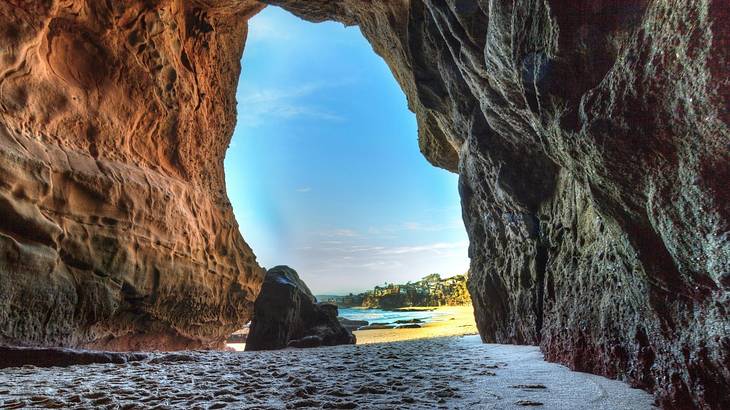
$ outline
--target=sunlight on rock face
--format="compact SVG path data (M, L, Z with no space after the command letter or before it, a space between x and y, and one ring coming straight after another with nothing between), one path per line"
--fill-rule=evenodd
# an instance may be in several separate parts
M85 346L110 349L169 349L223 346L224 338L248 319L264 273L238 231L225 191L222 162L235 119L235 85L248 19L262 7L255 1L238 1L236 5L206 10L177 2L78 2L30 2L20 8L14 2L0 1L0 173L0 343Z

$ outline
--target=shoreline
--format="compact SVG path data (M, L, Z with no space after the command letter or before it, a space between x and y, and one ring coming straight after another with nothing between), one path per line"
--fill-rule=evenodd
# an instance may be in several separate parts
M417 307L401 308L400 311L421 311L425 308L437 314L424 323L420 323L421 327L415 328L373 329L354 331L358 345L413 340L431 338L454 336L477 335L477 330L472 306L441 306L439 307Z
M478 335L472 306L461 306L419 307L405 307L392 311L409 312L419 312L428 311L435 314L424 321L413 323L421 327L401 327L385 328L358 330L352 332L356 337L356 344L360 345L445 337ZM225 350L233 351L244 351L246 342L227 342ZM366 308L352 308L356 309L369 310Z
M377 310L393 312L424 312L438 310L439 306L424 307L410 306L412 307L404 307L388 309L381 308L367 307L358 306L346 307L337 307L340 309L347 309L368 311L369 310ZM461 307L459 306L440 306L441 307ZM469 306L468 304L463 306Z

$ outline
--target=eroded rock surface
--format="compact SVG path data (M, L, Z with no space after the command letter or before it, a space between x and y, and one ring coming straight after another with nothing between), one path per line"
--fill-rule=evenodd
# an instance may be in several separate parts
M418 119L420 148L431 163L461 174L460 189L472 260L470 290L484 341L539 343L548 358L581 370L618 377L654 392L665 407L729 408L730 374L730 227L729 104L730 4L724 0L669 1L659 0L268 0L312 21L332 20L358 25L375 50L387 61ZM224 192L222 158L233 126L234 92L247 18L260 7L252 1L4 1L0 1L0 211L0 336L3 342L54 343L132 346L169 345L182 334L190 345L213 345L245 320L263 273L238 233Z
M246 343L245 351L274 350L289 347L305 348L349 344L355 344L355 336L339 322L337 306L329 303L318 303L306 284L301 280L295 270L287 266L278 266L268 270L260 292L255 302L254 313Z
M264 273L241 236L224 190L223 159L235 122L235 93L248 18L263 7L254 1L24 1L0 0L0 343L35 345L68 345L110 349L167 349L221 346L226 336L248 320Z
M483 341L540 344L547 357L577 369L626 379L635 385L655 392L664 408L730 408L730 240L730 164L728 123L730 119L730 3L723 0L674 1L624 0L516 0L504 1L450 0L370 1L348 0L268 0L312 21L331 20L358 25L377 53L387 61L418 119L421 149L431 163L459 173L464 221L470 237L470 289Z

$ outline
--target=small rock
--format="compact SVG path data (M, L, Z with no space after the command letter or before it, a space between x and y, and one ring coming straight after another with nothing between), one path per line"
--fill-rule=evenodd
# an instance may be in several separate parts
M532 406L543 406L543 403L529 400L520 400L514 403L520 406L527 406L525 407Z
M420 319L414 318L416 319L409 319L397 320L393 323L400 324L413 324L422 323L424 322Z
M323 342L321 337L314 335L310 335L312 336L307 336L300 339L293 340L288 343L287 347L304 348L311 348L318 347L322 346L322 342Z
M519 384L517 385L510 386L513 388L528 389L544 389L548 388L544 385L542 384Z

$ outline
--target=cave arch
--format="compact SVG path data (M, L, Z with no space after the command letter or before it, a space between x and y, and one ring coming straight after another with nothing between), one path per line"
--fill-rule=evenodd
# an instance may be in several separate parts
M460 173L463 211L471 241L472 293L483 340L540 343L546 357L586 371L627 378L633 384L655 391L662 405L727 407L728 317L728 186L728 37L726 1L712 0L674 4L636 0L619 9L614 2L519 1L511 2L442 1L269 0L309 20L358 24L374 49L388 63L418 119L421 152L435 165ZM0 73L0 340L4 343L93 346L114 348L169 347L169 334L184 336L186 346L213 346L247 315L263 272L238 232L223 186L222 159L233 127L236 81L248 18L265 6L252 0L129 2L38 2L21 7L0 0L2 51Z
M461 217L456 174L431 166L418 151L416 117L407 109L405 97L384 62L376 55L357 27L345 27L335 22L309 23L278 7L268 7L251 20L237 93L238 119L225 160L227 192L242 233L256 253L259 263L268 268L284 263L296 269L310 289L320 296L367 289L385 282L403 283L420 279L428 273L462 274L468 270L467 240Z

